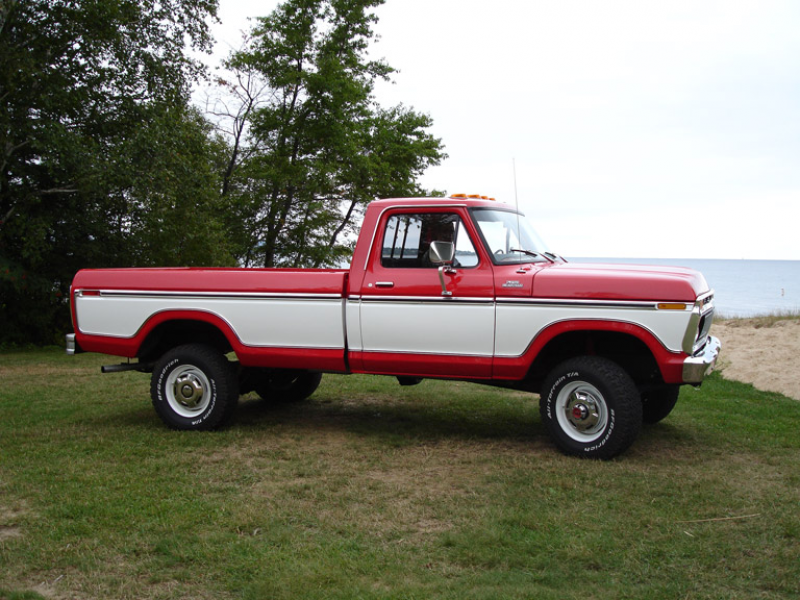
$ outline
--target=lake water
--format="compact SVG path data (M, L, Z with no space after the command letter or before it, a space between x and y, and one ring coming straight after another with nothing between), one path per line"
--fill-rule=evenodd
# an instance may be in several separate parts
M726 316L746 317L785 312L800 312L800 261L766 260L683 259L649 259L577 258L572 262L617 263L682 266L695 269L703 273L709 285L715 292L716 311Z

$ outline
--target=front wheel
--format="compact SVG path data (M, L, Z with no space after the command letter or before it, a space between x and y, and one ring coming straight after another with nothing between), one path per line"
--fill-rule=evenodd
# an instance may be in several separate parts
M668 416L676 405L679 396L680 386L676 385L665 385L647 389L641 395L643 410L643 422L649 424L654 424L659 422Z
M164 423L173 429L186 430L209 430L222 426L231 418L238 401L238 385L234 370L223 354L212 347L201 344L191 344L174 348L166 353L156 364L151 377L151 397L155 410Z
M553 369L543 383L540 401L540 414L544 425L557 447L566 454L583 457L601 459L611 459L626 450L637 437L642 421L642 405L636 386L628 374L614 362L601 357L586 356L567 360Z

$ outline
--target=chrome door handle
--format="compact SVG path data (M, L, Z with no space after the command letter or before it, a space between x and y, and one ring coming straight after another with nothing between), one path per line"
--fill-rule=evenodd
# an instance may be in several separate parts
M375 285L380 288L390 288L394 287L394 282L382 281L378 281Z

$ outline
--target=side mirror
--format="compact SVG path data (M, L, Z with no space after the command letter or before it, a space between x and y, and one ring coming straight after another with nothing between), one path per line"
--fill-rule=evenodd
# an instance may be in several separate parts
M447 290L447 285L444 277L444 273L453 274L457 272L452 267L455 257L455 247L453 242L433 241L430 245L428 252L428 258L433 265L438 266L438 270L439 278L442 290L442 296L448 297L452 297L452 292Z
M455 252L454 242L434 241L429 244L428 257L431 263L436 266L445 266L454 264Z

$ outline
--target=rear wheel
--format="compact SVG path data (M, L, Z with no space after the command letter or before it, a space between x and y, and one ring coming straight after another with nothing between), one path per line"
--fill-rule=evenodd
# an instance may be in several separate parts
M254 377L252 388L262 399L275 402L288 403L301 401L312 395L321 383L323 374L297 370L259 371Z
M173 429L188 430L208 430L222 426L231 418L238 401L238 385L234 370L223 354L210 346L199 343L177 347L169 351L156 363L151 380L151 397L155 410L164 423Z
M645 390L641 395L643 415L643 422L650 424L658 423L669 415L676 405L679 396L680 386L676 385L664 385Z
M642 405L636 386L628 374L614 362L601 357L586 356L567 360L553 369L543 383L540 401L540 412L543 423L557 447L566 454L589 458L610 459L626 450L637 437L642 421Z

